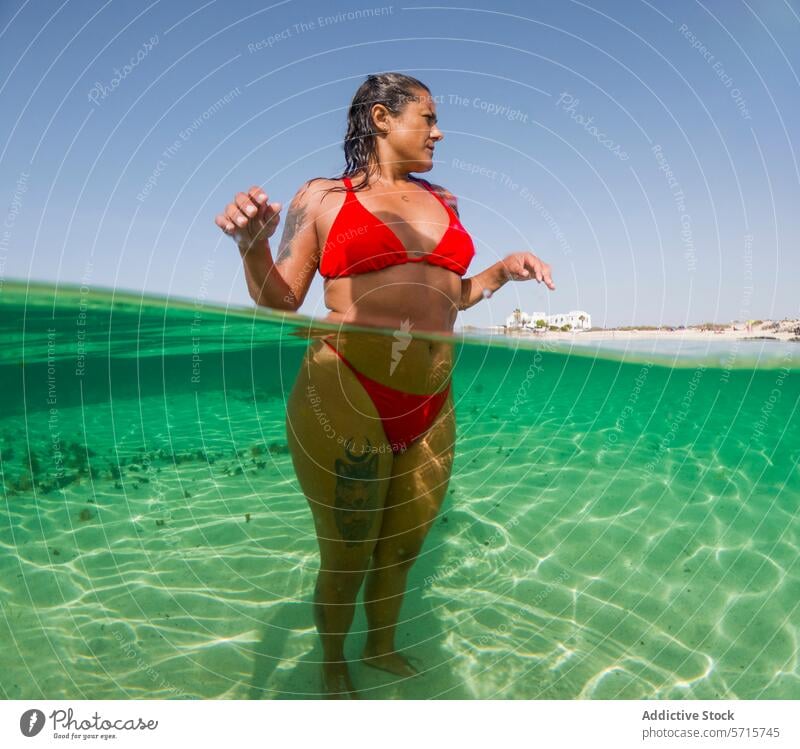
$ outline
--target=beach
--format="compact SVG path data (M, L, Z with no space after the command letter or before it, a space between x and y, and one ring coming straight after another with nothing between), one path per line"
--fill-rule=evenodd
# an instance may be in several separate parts
M559 331L507 330L505 335L549 340L586 341L654 339L682 341L731 341L751 339L755 340L800 341L800 336L795 331L800 329L800 320L785 320L783 321L764 321L763 324L754 325L748 330L745 323L721 325L714 328L695 326L671 329L666 327L658 328L644 326L640 328L575 330L571 331Z

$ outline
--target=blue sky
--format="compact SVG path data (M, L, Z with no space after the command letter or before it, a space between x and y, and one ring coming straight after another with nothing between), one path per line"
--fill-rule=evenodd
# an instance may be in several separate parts
M0 188L0 278L75 283L250 306L237 249L213 224L214 215L241 189L263 183L272 199L286 203L305 179L341 173L346 108L366 74L396 69L424 80L437 97L440 126L445 134L431 178L459 196L461 218L476 242L475 273L511 252L530 249L552 265L556 292L534 282L514 283L460 316L460 324L499 324L517 305L528 311L588 310L595 325L674 324L800 315L800 127L800 4L795 0L518 2L371 4L356 2L105 2L0 2ZM316 278L301 313L324 316L321 278Z

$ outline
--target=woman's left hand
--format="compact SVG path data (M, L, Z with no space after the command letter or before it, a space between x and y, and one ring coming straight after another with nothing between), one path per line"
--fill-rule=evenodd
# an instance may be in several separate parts
M526 252L509 254L502 262L506 280L530 280L535 278L539 282L544 282L550 290L554 290L555 286L552 281L549 264L545 263L532 253Z

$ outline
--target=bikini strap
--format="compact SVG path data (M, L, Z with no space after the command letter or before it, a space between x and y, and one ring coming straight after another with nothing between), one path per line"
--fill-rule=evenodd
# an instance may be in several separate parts
M422 184L426 189L437 197L441 200L441 198L438 194L432 187L431 183L426 180L422 178L413 177L413 176L409 174L409 177L413 180Z
M410 173L409 176L412 180L422 183L425 188L434 195L445 208L451 218L451 223L454 219L458 222L458 218L452 208L431 185L428 181L422 178L413 177Z
M345 198L345 203L349 203L358 202L357 198L356 193L353 188L352 180L348 177L344 177L343 182L346 189Z

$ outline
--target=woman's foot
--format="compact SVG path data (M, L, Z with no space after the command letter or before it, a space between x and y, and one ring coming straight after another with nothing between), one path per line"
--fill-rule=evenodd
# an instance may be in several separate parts
M322 663L322 682L323 694L326 699L359 699L358 695L350 678L347 662L326 663Z
M368 665L400 676L409 677L419 674L419 661L395 651L376 653L366 649L362 655L362 662Z

